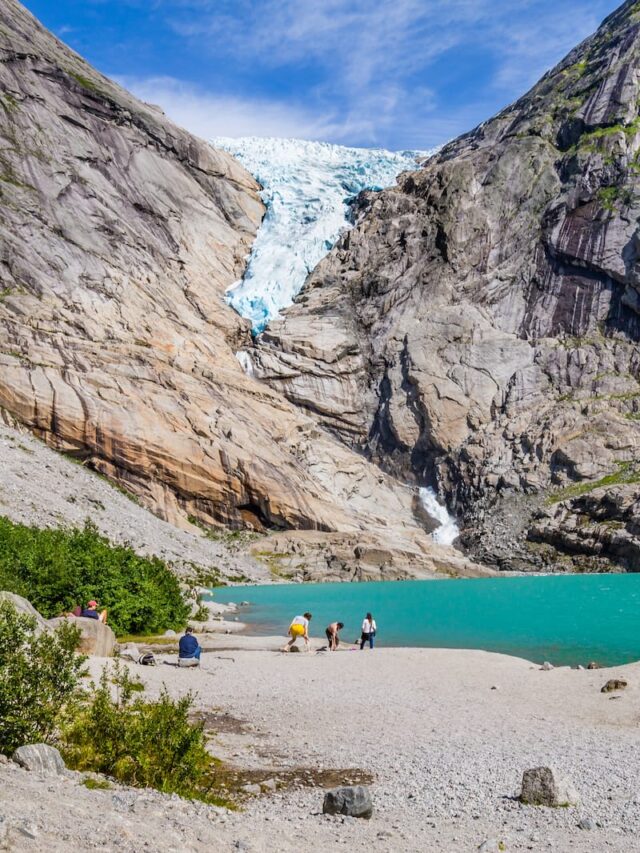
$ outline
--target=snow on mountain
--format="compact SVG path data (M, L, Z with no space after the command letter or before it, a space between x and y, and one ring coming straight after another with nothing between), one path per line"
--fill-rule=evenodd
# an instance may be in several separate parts
M364 189L380 190L393 185L399 173L416 167L430 152L392 152L379 149L360 149L304 140L254 137L238 138L217 137L210 141L214 146L225 150L237 158L263 187L262 195L267 211L253 246L244 277L227 291L227 301L239 313L250 320L255 334L261 332L270 320L291 303L301 289L308 274L330 250L344 231L349 228L349 201Z

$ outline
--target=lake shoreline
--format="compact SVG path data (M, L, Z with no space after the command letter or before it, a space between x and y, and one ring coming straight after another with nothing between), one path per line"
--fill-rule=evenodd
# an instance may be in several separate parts
M314 613L309 633L325 645L324 629L332 620L346 623L340 638L345 646L354 646L360 635L360 625L366 611L372 611L378 623L378 643L387 648L429 648L474 649L506 654L542 665L546 660L557 666L587 667L592 661L602 666L624 665L640 658L636 627L640 619L640 576L612 574L483 579L453 580L435 585L427 581L375 582L364 584L283 584L215 589L213 606L238 607L214 630L247 636L284 638L293 615L307 611Z

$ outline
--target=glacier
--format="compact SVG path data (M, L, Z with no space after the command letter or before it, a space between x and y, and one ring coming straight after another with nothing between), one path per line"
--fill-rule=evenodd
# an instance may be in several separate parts
M335 244L343 232L351 227L350 203L362 190L381 190L392 185L402 171L414 169L433 152L404 151L392 152L381 149L362 149L296 139L248 137L241 138L215 137L210 144L235 156L261 185L266 212L248 259L244 277L227 289L226 300L242 316L250 320L254 335L259 335L279 312L291 304L302 288L308 275ZM451 545L459 534L458 526L431 487L420 487L418 492L423 508L439 525L431 535L433 541L442 545ZM253 377L254 369L249 352L240 349L236 356L245 373Z
M227 302L242 316L249 320L256 335L284 308L290 305L301 289L308 275L335 244L343 232L350 227L350 203L363 189L380 190L393 185L400 172L413 169L432 152L403 151L393 152L380 149L364 149L296 139L247 137L242 138L216 137L209 142L235 156L263 187L261 195L267 211L254 243L243 278L227 289Z

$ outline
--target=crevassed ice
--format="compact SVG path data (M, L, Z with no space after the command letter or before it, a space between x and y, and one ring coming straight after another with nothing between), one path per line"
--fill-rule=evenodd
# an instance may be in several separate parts
M426 512L437 521L439 522L439 526L435 529L431 535L434 542L443 545L451 545L459 534L459 529L454 519L448 512L445 506L438 501L436 494L433 489L426 487L419 488L419 498Z
M295 139L246 137L242 138L215 137L210 143L234 155L263 186L262 197L266 207L266 214L253 246L244 277L227 291L227 301L238 313L249 319L256 334L260 333L271 319L293 302L309 273L330 250L344 231L349 228L349 201L364 189L380 190L394 184L397 176L403 171L417 168L430 152L392 152L381 149L360 149Z

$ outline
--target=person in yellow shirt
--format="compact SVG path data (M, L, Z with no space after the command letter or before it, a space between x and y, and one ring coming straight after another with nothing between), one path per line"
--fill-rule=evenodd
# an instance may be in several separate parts
M289 627L288 634L290 638L289 642L282 648L282 652L289 652L299 638L303 638L307 653L309 650L309 639L308 632L309 622L312 617L311 613L307 612L300 616L296 616L292 621Z

